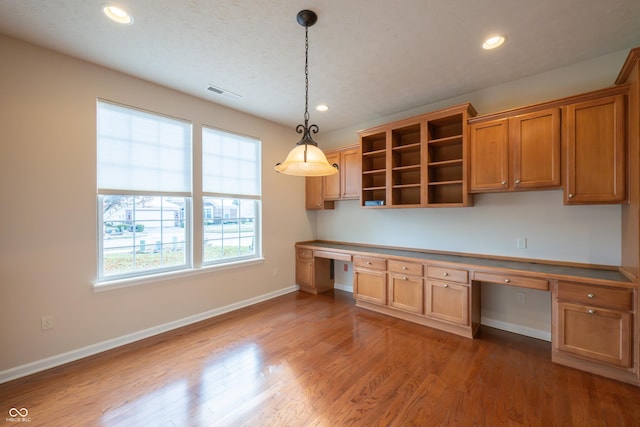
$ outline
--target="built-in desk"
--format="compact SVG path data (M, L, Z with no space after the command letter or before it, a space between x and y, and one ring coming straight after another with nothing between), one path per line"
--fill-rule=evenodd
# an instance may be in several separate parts
M483 281L552 292L552 361L634 384L640 385L638 298L639 285L629 280L615 267L597 266L568 263L481 256L333 242L313 241L296 243L296 281L302 291L317 293L332 289L334 283L333 260L351 261L354 268L353 288L356 305L363 308L471 338L475 336L480 325L480 287Z

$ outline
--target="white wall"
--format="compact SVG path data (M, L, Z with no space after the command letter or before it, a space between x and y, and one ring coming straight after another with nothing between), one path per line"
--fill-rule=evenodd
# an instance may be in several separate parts
M177 325L182 319L193 319L233 305L294 289L294 242L314 238L314 220L304 211L304 178L279 175L273 171L273 165L284 158L296 139L294 130L110 70L8 38L0 36L0 218L0 380L77 355L81 355L127 339L162 329L162 325ZM97 293L91 288L97 276L96 139L96 98L101 98L193 121L195 146L199 145L199 125L204 124L261 138L263 154L263 250L265 261L248 267L214 271ZM55 328L41 332L40 318L44 315L53 316ZM40 365L29 365L44 360Z
M595 264L619 265L621 261L621 207L617 205L591 206L563 206L561 190L476 195L474 208L392 209L361 209L357 200L336 202L334 211L317 211L317 235L319 239L493 255L567 261ZM629 50L625 50L587 61L449 99L318 136L322 148L331 148L358 143L357 130L470 101L481 115L551 100L612 86ZM550 294L498 285L487 285L482 288L482 323L550 340ZM336 271L336 280L342 289L351 289L350 276ZM519 236L527 239L527 249L516 249L516 240ZM525 304L519 304L518 293L525 293ZM338 263L335 270L342 268L342 263Z

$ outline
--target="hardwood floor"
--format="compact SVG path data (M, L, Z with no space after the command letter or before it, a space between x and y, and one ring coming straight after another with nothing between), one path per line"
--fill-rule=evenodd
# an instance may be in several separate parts
M550 363L550 343L482 327L478 339L472 340L355 308L351 294L335 291L315 296L302 293L289 294L264 303L25 378L0 385L0 409L7 418L6 425L55 426L471 426L640 426L640 388ZM9 408L27 408L30 423L10 422Z

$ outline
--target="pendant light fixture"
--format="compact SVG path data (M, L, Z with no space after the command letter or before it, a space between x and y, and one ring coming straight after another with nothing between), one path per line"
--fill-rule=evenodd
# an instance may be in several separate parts
M318 144L313 139L311 134L319 131L318 125L313 124L309 125L308 100L308 28L317 22L317 16L313 11L307 10L302 10L297 15L297 22L301 25L305 27L305 101L304 124L299 124L296 128L297 133L303 134L302 138L290 152L284 162L275 164L275 170L280 173L299 176L322 176L334 174L338 172L338 164L329 164L323 152L318 148Z

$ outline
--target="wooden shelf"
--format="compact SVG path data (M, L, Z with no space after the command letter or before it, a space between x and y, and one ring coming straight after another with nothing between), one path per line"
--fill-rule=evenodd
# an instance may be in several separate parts
M469 206L472 199L466 192L466 173L464 166L466 129L467 119L476 115L475 111L469 103L383 125L360 132L362 159L362 191L361 204L374 200L384 200L384 207L427 207L441 204L451 206Z

